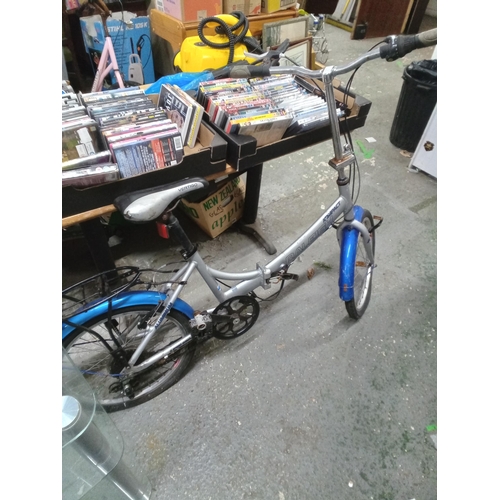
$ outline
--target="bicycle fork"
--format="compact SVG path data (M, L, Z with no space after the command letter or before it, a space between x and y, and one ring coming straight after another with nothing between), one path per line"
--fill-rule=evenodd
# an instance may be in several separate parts
M375 263L371 243L372 233L380 223L369 230L362 222L364 210L361 206L353 205L351 201L350 206L346 210L343 223L337 228L337 237L340 248L339 284L339 295L341 299L346 302L352 300L354 293L354 285L358 239L361 236L369 263L368 275L370 275L375 267ZM329 161L329 165L338 172L338 176L337 183L340 195L346 199L351 200L351 196L349 190L350 180L345 174L345 169L355 163L355 158L348 145L341 148L340 141L334 142L334 148L336 153L342 151L343 155L338 154L338 158L334 158Z
M357 205L353 207L354 218L352 221L343 223L338 229L338 237L340 245L339 293L341 300L348 301L352 299L354 295L354 284L358 238L362 238L364 246L369 262L369 266L368 273L372 273L375 267L374 256L372 251L371 240L372 235L368 229L362 222L363 208Z

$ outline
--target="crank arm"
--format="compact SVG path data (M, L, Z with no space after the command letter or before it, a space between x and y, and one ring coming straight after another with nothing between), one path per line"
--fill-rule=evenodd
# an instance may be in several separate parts
M213 323L226 323L230 321L232 321L232 317L227 315L212 314L211 317Z

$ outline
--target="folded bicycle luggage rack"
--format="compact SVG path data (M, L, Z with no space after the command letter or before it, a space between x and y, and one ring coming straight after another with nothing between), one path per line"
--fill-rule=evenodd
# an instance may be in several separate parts
M236 170L242 172L255 165L261 164L273 159L302 149L327 140L331 138L330 124L296 135L284 138L276 142L259 147L256 146L256 139L250 136L240 136L226 133L216 125L210 122L206 112L203 119L216 129L218 134L226 141L228 146L227 155L227 163ZM344 133L364 126L372 102L351 92L347 92L347 102L348 116L340 120L340 132ZM335 98L343 103L346 92L339 81L335 79L334 84Z
M80 188L72 186L66 186L62 188L62 218L67 217L112 204L117 196L133 191L161 185L191 177L204 177L226 170L227 143L210 124L202 122L196 146L192 149L184 148L184 156L181 162L177 165L99 185L85 188Z

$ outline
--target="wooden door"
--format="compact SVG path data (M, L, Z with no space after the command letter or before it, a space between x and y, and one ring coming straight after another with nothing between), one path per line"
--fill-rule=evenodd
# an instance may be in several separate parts
M393 34L400 34L404 32L414 1L415 0L357 0L356 13L351 34L351 39L358 39L380 37L384 37Z

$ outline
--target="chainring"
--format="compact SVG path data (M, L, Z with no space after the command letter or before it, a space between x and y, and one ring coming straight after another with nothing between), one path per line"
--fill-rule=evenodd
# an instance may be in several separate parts
M260 308L259 304L252 296L238 296L227 300L218 305L212 313L213 323L213 335L217 338L226 340L238 337L249 330L254 324L259 316ZM216 318L216 316L228 316L227 322L222 318Z

